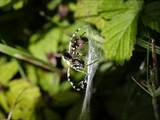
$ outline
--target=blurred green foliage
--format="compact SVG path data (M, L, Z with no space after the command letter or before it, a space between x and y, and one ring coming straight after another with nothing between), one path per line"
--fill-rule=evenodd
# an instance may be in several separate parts
M84 92L77 93L73 90L68 82L67 83L66 72L67 67L62 58L63 52L67 50L71 35L76 29L85 25L92 25L90 38L94 38L102 42L102 46L103 51L104 61L100 65L94 80L94 84L96 91L93 96L91 104L91 115L93 120L113 120L142 120L142 118L146 120L154 120L152 108L149 97L138 88L131 80L131 74L140 74L139 67L142 62L146 59L146 54L145 50L148 43L148 39L145 35L149 35L158 41L156 49L159 50L160 22L160 9L158 0L76 0L12 0L0 0L0 53L0 120L7 119L11 114L11 119L22 120L77 120L80 114L84 95ZM72 77L76 80L84 80L82 76L74 74ZM98 32L105 41L101 41L99 36L92 31Z

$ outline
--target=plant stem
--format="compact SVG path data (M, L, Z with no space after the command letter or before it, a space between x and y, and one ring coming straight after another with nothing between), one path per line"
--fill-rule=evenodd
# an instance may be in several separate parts
M153 39L151 39L152 51L152 68L153 66L152 70L153 74L152 76L152 80L154 87L154 89L157 89L159 85L158 78L158 72L157 67L158 63L157 65L157 59L155 45L155 40ZM152 96L152 103L155 119L155 120L159 120L159 108L157 98L156 96Z
M152 68L153 74L153 80L156 88L159 86L158 81L158 72L157 65L158 67L157 62L157 58L155 46L155 40L153 39L151 40L152 48L152 62L153 70Z
M159 120L158 108L157 101L157 97L152 97L152 102L153 110L155 118L155 120Z
M3 44L0 44L0 53L3 53L10 56L20 60L22 60L32 64L40 67L46 70L54 72L56 68L51 64L48 63L37 58L36 58L30 54L26 52L21 51L17 49L11 47Z

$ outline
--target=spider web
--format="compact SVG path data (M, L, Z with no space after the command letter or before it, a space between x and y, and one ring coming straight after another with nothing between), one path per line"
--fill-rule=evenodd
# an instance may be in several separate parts
M88 119L89 115L88 117L90 110L90 102L92 95L92 94L95 90L95 87L94 89L92 84L93 82L93 78L95 74L98 67L98 65L102 57L102 50L100 46L103 41L103 38L99 35L97 31L94 30L89 26L88 25L83 28L86 30L86 36L88 39L88 50L87 61L88 59L87 65L88 63L87 70L87 76L85 78L87 81L87 86L85 94L85 96L83 104L82 111L80 117L80 119Z

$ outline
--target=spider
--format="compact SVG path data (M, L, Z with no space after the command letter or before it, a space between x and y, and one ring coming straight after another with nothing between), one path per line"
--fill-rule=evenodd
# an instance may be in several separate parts
M67 78L71 85L76 91L80 91L86 88L87 82L86 78L77 84L74 83L70 78L70 70L71 68L74 69L74 70L82 73L85 74L86 77L87 75L86 71L85 73L86 64L84 59L82 59L82 56L84 56L81 52L84 47L84 43L89 41L88 40L88 39L82 35L86 34L85 33L85 32L80 35L78 35L78 34L80 30L80 29L81 28L77 29L73 35L72 34L71 40L69 44L69 48L68 52L65 52L63 56L64 58L67 62L69 66L67 70Z

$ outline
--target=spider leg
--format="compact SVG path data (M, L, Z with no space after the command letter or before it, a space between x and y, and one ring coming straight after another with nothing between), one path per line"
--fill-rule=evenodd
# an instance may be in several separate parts
M87 78L86 80L87 74L85 78L85 79L80 82L76 85L75 84L75 83L71 81L70 74L70 66L67 70L67 77L68 81L72 87L74 89L79 92L80 91L86 88L87 82ZM85 72L80 71L78 71L83 73ZM85 74L86 74L87 73L85 73Z
M74 90L75 89L77 91L81 91L81 88L76 86L74 83L74 82L71 81L70 76L70 66L67 70L67 77L68 81Z
M73 38L77 35L80 30L80 28L79 28L72 34L72 38Z
M99 61L98 59L95 60L90 63L86 65L89 66Z
M85 74L87 73L83 70L79 70L73 67L72 67L75 71L80 72L84 74Z
M80 37L84 36L85 33L86 35L86 32L83 32L80 36Z
M87 85L87 75L84 77L86 78L77 84L79 85L81 89L85 89Z

